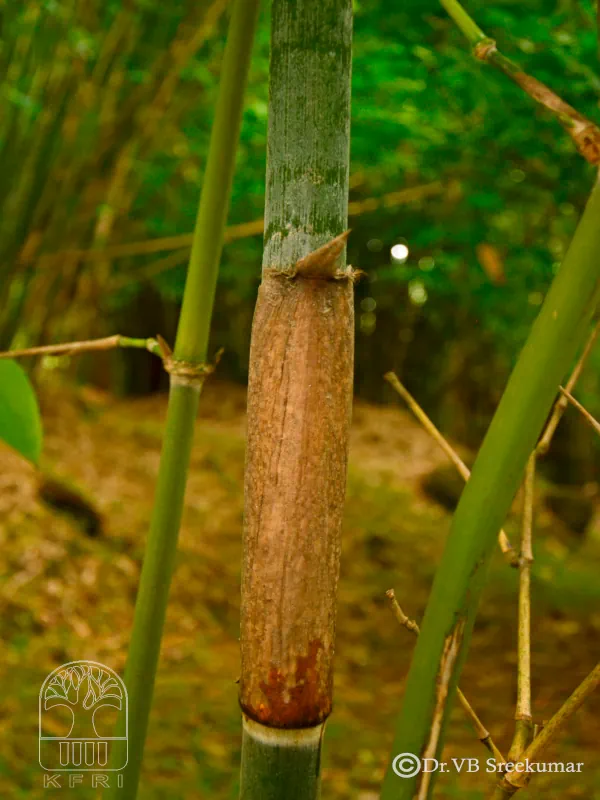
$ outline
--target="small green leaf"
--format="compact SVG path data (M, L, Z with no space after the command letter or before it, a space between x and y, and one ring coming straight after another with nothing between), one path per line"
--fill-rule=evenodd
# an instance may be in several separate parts
M0 360L0 440L4 441L22 455L33 463L37 463L40 456L42 444L42 430L40 414L36 396L29 380L22 368L15 361L5 360Z

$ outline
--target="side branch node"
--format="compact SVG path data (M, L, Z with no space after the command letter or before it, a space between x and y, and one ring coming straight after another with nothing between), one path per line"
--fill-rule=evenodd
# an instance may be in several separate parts
M201 389L205 379L209 375L213 373L223 353L223 348L216 353L214 364L187 361L175 358L170 347L164 339L159 335L156 336L161 353L163 364L165 371L169 373L173 384L189 386L194 388Z
M478 42L473 48L473 54L476 59L486 62L491 54L497 51L497 45L495 39L487 38Z

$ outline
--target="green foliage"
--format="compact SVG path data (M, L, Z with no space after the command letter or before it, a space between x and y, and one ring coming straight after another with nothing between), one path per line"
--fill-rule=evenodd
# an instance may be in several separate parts
M16 362L9 360L0 360L0 439L9 445L24 457L35 464L38 463L42 447L42 428L39 410L34 390L24 371Z
M361 0L355 4L350 201L356 202L439 180L442 191L407 204L385 207L351 218L350 262L369 274L357 287L357 362L360 393L383 399L381 373L395 367L440 422L458 415L448 399L458 383L477 395L484 412L470 434L477 440L573 232L593 175L560 127L503 76L471 57L466 43L437 1ZM165 7L152 0L126 5L118 0L108 4L93 3L94 14L56 4L13 4L4 16L0 71L4 79L0 102L0 214L12 220L0 236L1 347L16 339L22 345L121 331L135 335L156 334L154 316L130 313L151 286L174 317L183 294L185 263L163 270L159 262L170 252L140 254L107 262L72 259L41 263L42 254L102 247L191 232L204 173L225 34L224 1L214 0L188 8L181 4ZM596 118L600 88L594 9L591 0L513 2L470 0L467 10L508 55L592 119ZM269 55L269 3L264 3L254 49L229 219L230 225L258 219L263 215ZM261 236L255 236L226 245L219 281L212 349L226 347L221 370L244 379L252 308L260 272ZM391 262L390 247L403 239L411 251L404 265ZM206 37L184 47L178 62L175 52L206 24ZM599 370L586 388L595 412ZM481 397L481 371L494 366Z
M374 290L375 300L410 280L420 281L433 304L444 308L431 323L439 331L456 305L466 310L468 323L490 331L499 347L512 358L540 304L539 292L544 292L572 233L590 181L589 171L557 124L537 109L520 90L490 68L472 59L463 37L437 3L406 2L391 11L385 2L361 2L355 25L353 156L356 166L382 169L386 186L440 179L446 184L456 180L456 192L385 216L376 236L388 245L382 252L386 257L395 237L405 237L412 251L404 267L390 267L379 259L369 258L381 280ZM573 13L543 0L530 4L470 2L469 10L488 33L531 74L546 82L584 114L597 115L598 79L587 65L597 62L592 3L572 3ZM503 265L504 284L493 284L478 259L475 247L484 242L496 248Z

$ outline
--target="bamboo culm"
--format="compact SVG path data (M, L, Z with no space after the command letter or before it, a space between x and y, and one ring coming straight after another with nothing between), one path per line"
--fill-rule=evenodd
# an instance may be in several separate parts
M170 585L176 558L177 541L183 507L185 488L200 391L205 372L211 316L240 128L244 93L260 0L234 0L227 41L223 60L219 92L206 167L174 353L170 363L170 387L165 435L161 457L153 512L137 598L130 646L124 680L129 694L129 748L123 788L110 788L108 795L121 800L134 800L137 794ZM124 744L118 741L111 757L112 764L125 762ZM116 735L122 735L126 721L121 720Z
M241 796L244 800L315 800L320 794L320 754L324 724L331 710L336 599L353 377L353 271L344 266L348 200L352 0L274 0L272 7L270 93L263 275L254 317L250 359L242 592L240 701L243 713Z

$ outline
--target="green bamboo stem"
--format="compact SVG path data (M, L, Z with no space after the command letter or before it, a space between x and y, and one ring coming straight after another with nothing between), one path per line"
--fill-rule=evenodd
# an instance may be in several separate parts
M318 800L320 796L320 770L321 746L325 722L311 728L290 730L269 728L258 723L243 715L242 760L242 781L241 796L242 800L257 798L261 800Z
M240 87L245 85L246 75L259 0L249 0L245 3L236 2L227 51L222 70L220 88L203 185L203 193L197 216L179 326L175 346L175 357L183 360L206 359L212 308L227 216L228 202L235 164L232 154L236 152L241 118L240 108L230 99L240 97Z
M110 788L108 795L121 800L134 800L137 793L171 579L174 565L195 421L204 372L214 294L208 291L216 279L221 252L221 239L228 206L241 120L244 93L260 0L234 0L226 47L223 60L219 93L211 139L184 299L184 310L179 322L177 340L170 370L171 378L165 435L159 470L153 513L138 593L125 677L130 707L128 761L124 773L124 788ZM124 744L118 742L112 754L112 763L118 765L124 761ZM124 729L125 720L120 720L120 732Z
M248 437L246 458L244 546L242 583L240 704L244 713L241 774L242 800L314 800L320 796L320 754L324 724L331 711L336 602L353 378L353 271L344 266L348 205L352 0L274 0L272 7L270 90L263 273L253 321L248 397Z
M596 183L563 263L550 289L512 374L484 441L455 513L445 550L437 572L409 673L392 755L407 752L426 757L439 755L444 740L444 728L466 652L494 541L508 511L563 377L586 338L589 324L600 294L600 263L596 257L600 246L600 188ZM400 780L390 767L384 780L382 800L407 800L413 796L420 777ZM430 798L433 784L423 776L418 798Z
M456 0L440 0L440 2L457 26L466 37L472 46L488 41L490 41L486 34L482 31L460 3Z

